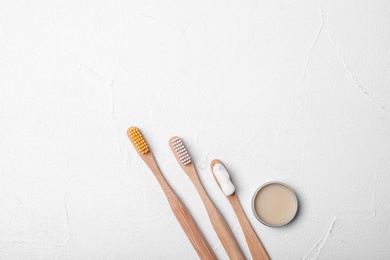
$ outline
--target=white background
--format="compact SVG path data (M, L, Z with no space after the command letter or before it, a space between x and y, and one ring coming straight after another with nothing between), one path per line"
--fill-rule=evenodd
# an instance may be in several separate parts
M206 190L224 215L248 258L250 254L235 215L213 179L208 165L213 158L222 159L230 171L239 198L252 224L273 259L388 259L390 255L390 9L389 1L182 1L124 1L119 0L83 1L2 1L0 8L0 259L198 259L196 254L174 217L156 180L132 147L126 135L127 128L135 124L143 131L168 181L188 206L218 257L227 259L195 189L170 152L168 141L173 134L181 136L192 155ZM250 208L251 195L259 185L272 180L283 181L292 187L299 197L301 208L296 220L287 226L276 229L264 226L255 219Z

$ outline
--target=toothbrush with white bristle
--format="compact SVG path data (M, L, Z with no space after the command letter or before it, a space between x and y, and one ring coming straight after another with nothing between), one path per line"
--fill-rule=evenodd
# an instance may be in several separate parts
M169 144L170 147L177 160L182 168L190 178L202 199L205 206L211 222L218 236L230 259L246 259L234 236L225 220L221 214L212 202L206 192L201 183L194 165L188 152L180 138L175 136L170 139Z
M270 259L267 253L260 240L257 236L245 214L235 192L235 188L231 180L228 172L220 160L213 160L210 166L216 181L218 185L231 204L233 209L239 221L246 240L251 253L254 259L263 259L267 260Z

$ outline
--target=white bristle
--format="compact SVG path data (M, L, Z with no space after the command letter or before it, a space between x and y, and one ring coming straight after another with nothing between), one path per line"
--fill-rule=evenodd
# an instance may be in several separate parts
M187 165L191 163L191 158L186 149L181 139L179 138L174 138L176 139L172 140L172 145L177 155L177 156L183 165Z

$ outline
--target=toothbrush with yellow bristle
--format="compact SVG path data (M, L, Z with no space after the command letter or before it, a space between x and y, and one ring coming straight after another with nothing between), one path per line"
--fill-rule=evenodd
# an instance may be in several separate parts
M234 211L239 221L246 240L249 248L252 255L255 260L259 259L266 260L270 259L267 253L260 240L257 236L245 214L235 192L235 188L233 184L230 179L230 175L223 164L220 160L213 160L210 165L213 174L218 185L231 204Z
M158 166L153 154L142 135L137 127L132 127L128 129L128 136L133 145L140 156L154 174L163 190L174 214L197 253L201 259L217 259L213 251L186 207L179 198L167 182Z
M218 236L230 259L246 259L236 240L228 225L225 220L221 214L210 199L206 192L201 183L194 165L188 152L184 144L180 138L175 136L170 139L169 145L177 160L182 168L186 173L193 183L199 194L202 199L205 206L211 222Z

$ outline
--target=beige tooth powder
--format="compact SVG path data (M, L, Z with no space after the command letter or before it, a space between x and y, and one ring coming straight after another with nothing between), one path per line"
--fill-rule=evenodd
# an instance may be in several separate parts
M273 227L277 227L282 226L288 223L293 219L296 214L298 207L298 202L295 193L286 185L282 183L276 182L270 182L260 187L255 193L253 198L252 205L253 211L258 220L264 224Z

